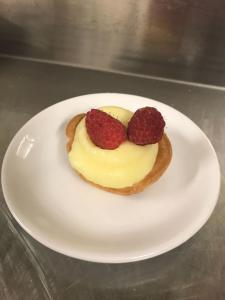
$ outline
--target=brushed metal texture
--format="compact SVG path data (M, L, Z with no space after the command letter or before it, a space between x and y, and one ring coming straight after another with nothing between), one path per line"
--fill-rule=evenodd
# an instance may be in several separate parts
M49 64L31 62L12 59L0 58L0 125L0 156L1 162L8 144L15 133L30 118L41 110L61 100L78 95L97 92L115 92L136 94L159 100L181 111L197 123L208 136L212 142L218 155L222 172L221 191L218 203L209 221L194 237L179 247L165 254L155 258L133 263L112 265L87 262L67 257L57 253L36 242L28 234L24 232L12 217L7 208L0 190L0 299L13 300L41 300L45 299L68 300L97 300L101 299L106 300L147 300L151 299L158 300L189 300L225 300L225 255L225 208L224 204L225 196L225 141L224 137L225 119L225 90L169 82L74 68Z
M38 0L30 1L24 0L16 1L0 0L0 53L22 56L93 67L99 69L114 70L205 83L225 86L225 41L224 37L225 25L225 2L221 0L190 1L180 0L143 0L139 1L131 0L116 1L102 0L89 1L77 0Z

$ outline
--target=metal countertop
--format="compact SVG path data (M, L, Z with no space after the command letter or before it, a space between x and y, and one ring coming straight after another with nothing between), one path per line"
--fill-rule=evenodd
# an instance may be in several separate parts
M88 1L78 0L74 1L68 0L46 0L32 1L22 0L18 1L0 0L0 53L67 63L98 68L129 72L218 85L225 86L225 61L224 57L225 41L224 37L225 25L225 2L221 0L206 0L202 1L190 0L130 0L116 1L102 0Z
M224 204L225 196L225 141L224 137L225 121L225 89L221 89L136 77L97 71L15 59L0 58L0 122L1 126L0 135L0 156L2 161L5 152L10 141L19 128L34 115L43 109L59 101L75 96L89 93L104 92L114 92L136 94L161 101L181 111L193 120L208 136L216 150L220 163L222 175L222 184L219 200L214 212L205 226L192 238L184 244L174 250L155 258L133 263L112 265L108 264L99 264L77 260L57 253L38 243L20 228L7 209L1 190L0 197L0 299L9 300L33 300L54 299L67 300L71 299L94 300L134 299L145 300L149 299L182 300L225 300L225 208Z

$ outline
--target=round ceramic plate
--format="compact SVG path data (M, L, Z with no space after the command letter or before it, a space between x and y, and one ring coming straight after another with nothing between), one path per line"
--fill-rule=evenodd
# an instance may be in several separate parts
M42 111L23 126L15 136L9 146L3 162L2 173L2 183L5 199L11 212L20 225L34 238L48 247L66 255L90 261L115 263L120 262L136 261L156 256L170 250L183 243L197 232L204 224L212 213L218 197L220 181L220 175L218 162L214 149L205 135L192 121L182 114L169 106L153 100L137 96L121 94L93 94L73 98L54 105ZM96 108L108 105L117 105L133 111L144 106L154 106L161 112L166 121L166 132L171 142L173 150L173 156L170 166L162 177L155 183L140 194L129 196L120 196L100 190L81 180L71 168L67 160L65 128L67 123L74 115L85 112L92 108Z

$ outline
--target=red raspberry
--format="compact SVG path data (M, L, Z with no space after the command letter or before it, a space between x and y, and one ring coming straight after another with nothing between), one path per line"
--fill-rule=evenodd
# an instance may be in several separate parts
M161 114L156 108L150 107L143 107L145 108L138 109L134 114L128 124L128 139L132 142L139 145L153 144L159 142L162 137L164 129L165 123L165 122Z
M88 134L93 143L97 146L104 149L113 149L117 148L120 144L126 140L126 129L124 125L119 121L108 114L100 110L96 109L91 109L86 115L85 121Z

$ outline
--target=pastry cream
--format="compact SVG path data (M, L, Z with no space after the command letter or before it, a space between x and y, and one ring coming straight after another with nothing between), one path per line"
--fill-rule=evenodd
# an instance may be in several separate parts
M85 121L84 117L77 126L72 147L69 153L69 161L73 168L83 175L87 180L105 187L118 188L128 187L142 180L153 168L158 152L158 144L142 146L137 145L128 141L126 141L120 145L117 149L112 150L102 149L94 145L90 139L86 130ZM133 113L120 107L109 106L100 108L101 109L119 120L126 126L130 119Z

